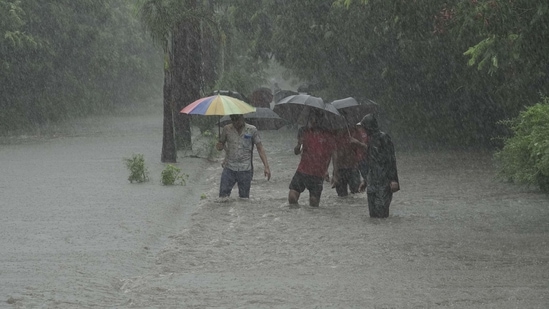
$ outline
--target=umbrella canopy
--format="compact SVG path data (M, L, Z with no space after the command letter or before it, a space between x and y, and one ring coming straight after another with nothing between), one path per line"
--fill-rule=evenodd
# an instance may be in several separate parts
M360 103L352 97L347 97L347 98L336 100L331 103L347 121L352 126L360 121L364 115L371 113L375 113L378 109L378 104L373 101L368 99L366 103Z
M273 93L273 98L275 102L281 101L283 99L289 96L296 95L300 93L294 91L288 90L280 90L276 91L276 89L274 95Z
M325 110L329 112L325 114L324 125L325 127L333 130L342 129L348 129L348 125L346 119L342 116L334 105L330 103L326 103L326 105Z
M180 113L194 115L219 115L219 116L235 114L245 114L255 112L256 108L241 100L229 96L221 95L215 95L196 100L181 110Z
M286 125L287 121L283 119L277 114L269 108L257 107L255 112L244 114L245 122L255 126L259 130L277 130ZM220 119L219 126L224 126L231 123L230 116L225 116Z
M321 98L303 94L299 94L286 97L276 103L273 110L283 118L291 122L301 124L306 124L310 113L312 109L318 109L323 111L324 115L331 114L335 116L340 116L338 110L334 107L325 103Z

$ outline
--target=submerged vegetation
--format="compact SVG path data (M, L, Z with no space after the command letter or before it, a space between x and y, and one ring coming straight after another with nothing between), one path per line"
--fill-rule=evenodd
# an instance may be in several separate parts
M162 185L186 185L186 181L188 178L190 176L181 172L181 168L175 166L171 164L167 164L161 173L161 181Z
M149 180L149 173L148 169L145 164L144 155L142 154L135 154L130 158L123 158L126 166L130 173L128 180L131 183L135 182L140 183L145 182Z

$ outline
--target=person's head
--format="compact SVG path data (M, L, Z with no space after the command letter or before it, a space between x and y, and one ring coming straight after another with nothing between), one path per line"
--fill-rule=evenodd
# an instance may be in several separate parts
M379 131L379 128L377 120L373 114L368 114L363 117L361 121L357 124L366 130L366 132L370 134L374 132Z
M232 123L235 128L238 129L242 128L244 125L245 124L244 117L242 114L231 114L230 117Z
M323 111L313 108L310 110L308 122L310 127L314 128L320 126L324 117Z

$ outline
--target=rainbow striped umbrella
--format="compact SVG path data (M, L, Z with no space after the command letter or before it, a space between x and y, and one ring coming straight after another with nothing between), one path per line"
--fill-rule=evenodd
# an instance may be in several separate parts
M256 108L241 100L229 96L221 95L215 95L196 100L181 110L180 113L195 115L218 115L245 114L255 112Z

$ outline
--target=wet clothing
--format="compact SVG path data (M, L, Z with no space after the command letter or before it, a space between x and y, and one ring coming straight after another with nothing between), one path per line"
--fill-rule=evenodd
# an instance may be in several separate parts
M398 182L398 178L394 146L389 135L379 131L370 135L367 154L368 154L368 175L367 173L368 190L383 188L389 185L392 180Z
M338 171L339 178L336 186L335 187L338 196L348 196L349 192L353 194L358 193L361 182L360 172L359 172L358 168L339 168Z
M393 194L390 187L390 183L394 181L398 183L398 179L395 150L391 139L389 135L380 131L378 126L377 121L373 115L369 114L364 117L360 124L364 127L368 134L368 143L367 158L368 162L367 183L368 206L371 217L385 218L389 216L389 208Z
M252 159L253 145L261 143L261 140L258 131L255 126L246 123L240 134L231 123L224 127L219 138L220 142L225 144L225 151L226 155L223 164L224 167L236 171L247 171L252 169Z
M368 140L368 136L366 132L363 130L358 130L356 129L351 131L351 136L352 136L361 142L365 144L367 144ZM360 147L355 147L356 159L359 163L360 162L364 160L367 160L367 155L366 150Z
M251 182L253 174L252 170L246 171L234 171L228 168L224 168L222 172L220 184L220 188L219 197L226 197L230 196L232 189L237 182L238 186L239 196L241 198L249 198L250 190L251 186Z
M302 193L305 189L309 190L310 197L316 197L319 201L323 188L324 176L327 174L332 155L336 147L334 138L331 132L317 128L301 128L298 132L298 140L302 141L301 158L297 170L293 177L288 189Z
M367 160L363 160L359 162L359 164L358 169L360 174L365 181L367 180L368 164Z
M360 174L365 181L367 178L368 161L367 160L367 151L361 147L356 147L355 150L358 163L358 169L360 172ZM368 143L368 137L367 133L363 130L355 130L351 135L358 140L363 143L366 144Z
M327 172L331 160L332 154L336 146L332 133L328 131L320 129L313 129L309 128L302 131L303 146L301 155L301 159L297 169L297 171L305 174L323 178Z
M304 174L300 172L296 172L293 177L289 186L289 189L302 193L305 189L309 190L311 196L316 197L320 199L323 188L323 184L324 178L322 177L315 176Z
M363 136L359 130L351 129L351 131L339 134L337 138L337 154L338 180L335 188L338 196L346 196L350 193L358 193L361 181L359 167L359 163L365 157L365 153L364 149L352 144L349 135L362 142L366 143L366 132Z
M341 133L336 136L337 147L336 152L337 150L337 166L340 168L358 168L358 163L356 151L354 146L350 143L350 139L349 135L346 131L345 133Z
M232 189L236 183L239 189L239 197L244 198L249 198L253 170L252 159L253 145L261 143L261 139L255 126L245 124L241 134L234 128L233 124L228 124L223 129L220 136L219 141L225 144L225 151L226 155L222 165L224 168L221 177L220 184L219 197L226 197L230 196Z
M392 200L393 194L390 187L386 187L378 190L369 190L367 194L369 213L370 217L377 218L387 218L389 215L389 207Z

